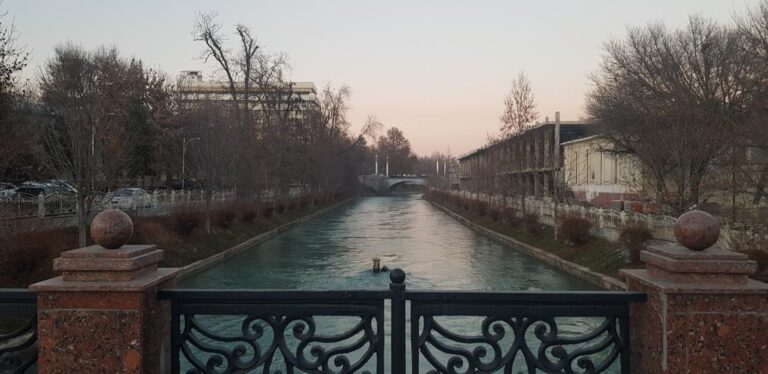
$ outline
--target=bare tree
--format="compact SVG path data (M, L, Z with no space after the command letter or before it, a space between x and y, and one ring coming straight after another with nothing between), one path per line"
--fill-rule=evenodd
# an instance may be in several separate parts
M0 16L0 93L6 95L15 91L18 87L18 80L17 73L21 71L28 63L29 59L29 54L25 48L17 45L18 34L13 23L3 22L3 18L8 14L4 12Z
M327 124L332 136L337 136L338 134L347 130L349 126L349 122L347 118L348 104L351 94L350 86L343 85L336 90L328 83L321 92L319 100L320 112L322 116L322 121Z
M376 135L380 132L383 125L378 119L375 115L371 114L366 119L366 120L356 136L354 136L352 142L348 146L343 148L339 151L339 155L342 155L356 148L360 145L365 143L365 139L368 138L375 139Z
M388 158L390 174L400 175L412 172L412 166L416 159L416 155L412 152L409 140L405 137L403 132L395 127L388 129L385 135L380 136L377 146L380 157L385 157L385 163Z
M736 220L737 193L736 189L740 187L742 191L752 190L751 204L756 206L764 200L768 200L768 162L764 162L768 156L768 103L768 49L768 1L763 1L756 8L752 9L744 16L735 18L736 28L741 41L740 59L747 67L749 73L744 75L743 88L750 98L745 102L749 113L745 127L737 132L736 141L741 158L736 156L738 150L734 149L732 159L733 172L732 177L732 220Z
M54 57L47 62L40 79L42 101L49 111L50 120L46 122L41 156L45 164L56 177L72 181L76 190L79 245L86 246L86 231L89 215L96 204L99 195L115 185L118 177L126 170L129 163L129 154L135 143L135 133L128 115L131 100L143 95L146 84L143 67L139 61L122 59L115 49L100 48L92 53L70 44L56 47Z
M290 67L286 54L280 53L274 54L258 53L255 60L256 66L252 73L252 79L258 92L256 116L256 133L259 140L256 148L260 154L266 174L265 185L282 194L288 194L291 184L299 182L303 160L299 154L309 139L304 127L309 118L308 114L313 110L317 110L315 102L296 90L295 84L286 77Z
M24 121L20 119L15 110L21 102L25 101L25 94L19 85L18 74L27 65L29 55L25 48L21 47L16 44L18 36L13 23L4 22L5 12L0 17L0 134L4 134L0 138L0 173L4 171L14 163L19 162L18 155L27 152L31 147L32 134L30 132L30 127L25 125Z
M197 176L202 179L203 198L205 202L205 228L207 233L211 233L212 200L217 192L223 191L232 156L236 135L234 121L227 117L232 113L219 105L213 100L198 103L194 108L190 108L185 118L188 134L198 139L188 150L190 157L191 165L195 171Z
M370 173L366 167L372 162L372 153L368 148L367 139L374 139L382 125L374 115L369 115L359 131L354 134L350 133L350 124L347 119L348 105L350 94L349 88L343 85L335 89L329 84L321 91L317 107L304 111L306 140L303 146L307 150L300 153L304 156L304 175L309 175L312 189L316 191L329 190L338 185L339 181L343 181L343 186L356 186L358 175Z
M214 60L225 77L236 120L234 124L239 131L239 143L235 147L235 158L241 162L234 163L234 185L237 190L249 189L252 184L250 177L254 174L252 170L248 171L249 163L243 161L251 159L246 156L248 146L247 142L255 136L251 115L252 111L251 103L253 94L254 77L261 75L255 71L260 63L259 47L249 28L241 24L235 25L235 33L239 43L236 54L226 47L226 39L222 31L222 25L218 22L216 13L199 13L194 21L193 36L196 41L202 42L205 46L200 57L205 61Z
M536 108L535 98L529 81L525 72L520 72L516 78L512 81L510 90L504 101L504 111L500 118L501 124L500 138L505 138L525 131L536 120L539 115Z
M738 83L745 72L744 65L737 61L737 39L732 31L713 22L692 16L686 28L672 31L659 24L653 24L645 28L631 28L626 38L609 42L605 47L606 53L598 72L591 76L593 87L587 99L587 112L607 127L612 146L607 151L616 154L632 154L643 165L644 180L654 188L658 200L674 214L678 214L699 203L704 195L702 188L713 167L730 144L734 128L742 123L744 118L743 105L744 91L740 89Z
M194 39L205 44L205 49L201 52L201 57L206 63L211 59L215 60L219 68L225 76L231 98L239 112L245 109L249 99L251 84L251 73L253 66L253 61L259 48L249 29L243 25L236 25L235 30L240 42L240 54L233 54L225 45L226 39L222 32L222 26L216 19L217 13L199 13L194 21L193 32ZM239 84L242 79L243 85Z
M142 167L146 169L152 179L148 182L152 186L158 186L161 182L161 175L171 175L177 171L181 163L183 135L180 111L183 105L177 85L173 84L163 73L148 69L147 76L147 86L146 95L144 100L145 104L147 127L147 134L144 145L136 149L134 153L144 151L149 153L142 158L133 158L135 165L139 159L151 163Z

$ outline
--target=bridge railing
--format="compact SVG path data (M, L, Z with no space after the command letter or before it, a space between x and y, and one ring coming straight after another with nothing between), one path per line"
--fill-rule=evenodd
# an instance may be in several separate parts
M490 372L603 372L630 373L628 312L629 303L646 301L645 293L619 292L504 292L410 291L405 289L405 274L397 268L390 275L390 290L325 291L271 290L267 291L174 289L160 291L159 297L171 302L171 353L173 373L236 372L271 372L280 368L286 372L405 373L410 360L411 373Z
M36 369L35 365L37 361L37 297L34 293L26 289L2 289L0 293L0 373L23 373L34 372Z

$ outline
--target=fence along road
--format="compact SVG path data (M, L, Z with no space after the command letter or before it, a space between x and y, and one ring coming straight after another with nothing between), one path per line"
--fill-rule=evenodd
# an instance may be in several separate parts
M62 218L75 217L77 210L76 198L72 195L53 194L45 195L41 193L38 197L17 195L5 198L0 198L0 219ZM169 209L175 206L190 204L201 204L205 203L203 191L177 191L156 190L150 193L148 200L132 199L126 203L114 207L131 212L138 216L154 216L167 214ZM237 197L234 191L220 191L214 193L212 201L217 202L232 201ZM106 202L108 194L98 195L94 200L96 205L91 212L96 212L113 207ZM261 193L261 201L271 201L278 195L273 191ZM288 197L297 197L303 193L302 189L297 187L291 187Z

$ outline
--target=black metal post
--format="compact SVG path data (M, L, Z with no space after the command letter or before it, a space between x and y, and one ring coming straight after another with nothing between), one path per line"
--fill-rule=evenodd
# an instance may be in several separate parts
M624 305L623 309L619 317L620 330L622 346L622 350L620 355L621 371L622 374L631 374L631 362L630 358L631 354L630 348L629 317L629 305Z
M170 327L171 339L170 349L171 367L171 373L176 374L180 373L180 334L181 336L180 327L180 318L177 305L171 301L171 323Z
M406 365L405 358L405 351L406 339L405 335L406 323L405 303L404 292L406 287L405 282L406 275L403 270L396 268L390 272L390 288L393 292L391 303L391 372L397 374L404 374Z

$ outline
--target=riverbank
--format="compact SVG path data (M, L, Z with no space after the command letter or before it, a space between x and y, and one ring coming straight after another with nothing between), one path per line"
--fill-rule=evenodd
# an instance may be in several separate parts
M623 268L630 268L627 255L616 244L600 238L592 238L589 242L579 245L572 245L554 239L552 230L546 226L540 226L539 230L535 235L524 228L517 225L511 225L499 217L492 217L488 214L482 214L457 206L449 201L437 201L425 194L425 200L466 226L484 235L560 269L579 278L606 289L617 290L623 290L627 287L618 277L619 270Z
M242 202L216 206L212 215L210 234L204 228L204 213L199 209L190 207L174 212L165 217L132 217L134 224L134 234L129 244L152 244L165 251L163 260L160 265L164 267L183 267L197 263L201 266L204 260L237 252L238 248L245 247L269 238L290 227L333 208L350 200L341 197L319 196L304 198L273 205ZM19 227L0 232L0 240L7 244L2 249L0 260L0 288L23 287L58 275L52 268L53 261L63 251L77 248L77 229L70 227L52 229L41 225L37 227Z

